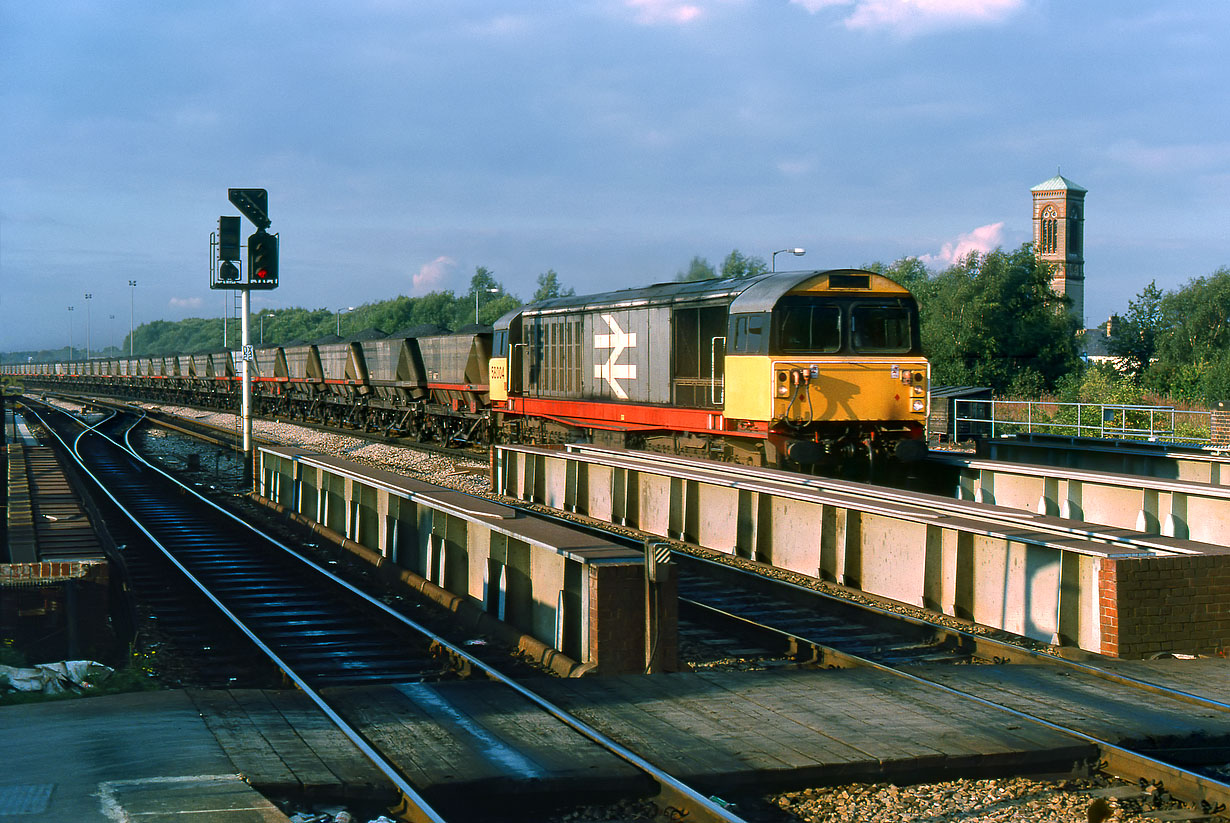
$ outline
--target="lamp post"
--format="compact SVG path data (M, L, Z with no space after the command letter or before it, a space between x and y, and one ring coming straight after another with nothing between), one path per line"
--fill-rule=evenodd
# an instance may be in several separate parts
M476 326L479 322L479 297L481 293L497 294L501 292L499 288L491 288L489 287L484 289L476 289L475 296L475 320Z
M137 280L129 280L128 284L130 288L130 360L133 356L134 348L134 327L133 320L134 316L135 288L137 284Z
M771 262L771 271L776 272L775 263L776 255L782 253L789 253L796 256L801 256L806 253L804 248L788 248L775 251L772 253Z
M337 328L336 333L339 338L340 336L340 318L343 313L347 313L353 311L355 307L350 307L343 309L339 308L337 311Z
M272 318L276 316L273 314L266 314L262 313L260 320L260 345L264 346L263 345L263 322L265 318ZM340 323L339 325L339 331L340 329Z
M84 297L86 301L87 315L87 361L91 359L91 334L90 311L90 301L92 298L92 293L85 293Z
M110 347L116 350L116 354L118 355L119 351L114 342L114 324L115 314L109 314L109 343Z
M72 341L73 331L72 313L74 310L74 306L68 306L67 309L69 313L69 360L73 360L73 345Z

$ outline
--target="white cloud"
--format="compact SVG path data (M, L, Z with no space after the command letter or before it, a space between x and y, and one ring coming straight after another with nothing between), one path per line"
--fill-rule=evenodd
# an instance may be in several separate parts
M960 235L955 242L945 243L937 255L924 254L918 258L929 267L942 268L952 265L966 257L972 252L984 254L1002 245L1004 221L994 223L979 227L968 233Z
M1002 22L1024 7L1026 0L790 0L795 4L801 6L813 14L825 9L839 7L848 13L844 20L847 28L859 30L888 30L894 33L907 36L942 29L971 25L992 24Z
M192 297L190 298L170 298L169 305L173 308L185 309L183 308L194 309L200 308L203 304L203 299L199 297Z
M455 260L446 256L441 256L423 265L413 277L413 290L416 295L423 295L440 289L449 279L456 269L457 264Z
M703 9L698 3L684 2L680 0L625 0L625 5L634 11L636 21L643 24L673 23L680 24L688 23L699 18L703 15Z

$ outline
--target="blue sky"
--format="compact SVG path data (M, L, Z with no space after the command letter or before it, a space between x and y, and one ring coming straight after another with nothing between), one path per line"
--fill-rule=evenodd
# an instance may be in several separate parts
M94 348L123 340L132 301L136 322L222 314L224 294L208 290L208 239L220 214L232 214L227 187L265 187L282 248L280 289L254 295L253 307L334 308L443 288L463 293L479 264L524 299L549 267L579 293L670 280L697 254L716 264L733 248L768 259L772 250L802 245L807 256L778 258L780 268L854 266L918 254L937 267L970 248L1015 247L1030 238L1030 186L1061 172L1090 191L1086 202L1086 320L1090 326L1121 310L1152 279L1168 290L1230 263L1230 74L1226 47L1230 3L1028 0L591 0L520 2L353 0L317 2L0 1L0 350L54 347L84 344L87 305Z

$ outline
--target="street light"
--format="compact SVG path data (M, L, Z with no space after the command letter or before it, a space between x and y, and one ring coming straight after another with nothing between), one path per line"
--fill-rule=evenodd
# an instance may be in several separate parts
M73 360L73 345L72 340L73 332L72 313L74 310L74 306L68 306L67 309L69 313L69 361Z
M497 294L501 292L499 288L488 288L475 291L475 320L476 326L479 322L479 297L481 293Z
M92 298L92 293L85 293L84 297L86 301L87 315L87 361L91 359L91 335L90 312L90 301Z
M771 263L771 271L776 272L775 263L775 258L777 254L784 253L789 253L796 256L801 256L806 253L804 248L788 248L772 252Z
M339 308L337 311L337 336L340 337L340 319L342 314L354 311L355 307L354 306L343 309Z
M260 345L264 346L263 345L263 322L266 317L271 318L275 317L275 315L270 313L271 314L262 314L260 318ZM339 324L339 333L340 331L340 322ZM340 321L340 314L339 319Z
M116 350L117 356L119 352L118 348L114 344L114 324L115 314L109 314L109 335L110 347Z
M133 309L135 301L135 288L137 284L137 280L129 280L128 284L130 287L130 360L133 356L134 348L134 326L133 321L134 313Z

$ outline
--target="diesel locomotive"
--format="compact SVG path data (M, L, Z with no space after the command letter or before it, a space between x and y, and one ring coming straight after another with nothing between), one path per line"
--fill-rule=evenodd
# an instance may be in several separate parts
M598 443L704 456L756 465L803 467L915 459L924 453L930 367L921 352L917 305L905 287L869 271L841 269L764 274L750 278L667 283L594 295L562 297L523 306L501 317L493 327L469 326L453 332L431 327L256 348L252 364L254 412L259 415L318 421L423 440L450 442ZM221 408L239 408L239 360L234 352L220 352L4 366L27 386Z

